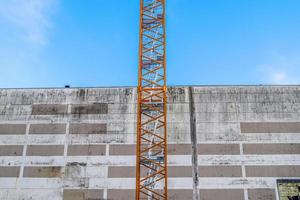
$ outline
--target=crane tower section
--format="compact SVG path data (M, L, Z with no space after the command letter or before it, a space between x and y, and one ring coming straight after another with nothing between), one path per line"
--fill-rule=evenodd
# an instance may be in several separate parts
M140 4L140 24L139 69L138 97L137 130L136 185L136 200L144 199L148 200L152 199L159 200L168 198L167 189L167 152L166 103L167 99L166 94L166 51L165 20L165 0L141 0Z

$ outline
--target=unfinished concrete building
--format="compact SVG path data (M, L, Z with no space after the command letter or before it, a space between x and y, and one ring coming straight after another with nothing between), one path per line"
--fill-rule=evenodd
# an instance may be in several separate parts
M135 87L125 87L121 88L78 88L56 89L0 89L0 199L21 200L90 200L94 199L129 200L134 199L135 193L136 96L137 92ZM277 184L300 179L300 86L204 86L186 87L168 87L168 160L169 200L189 200L198 195L200 200L279 200L280 192ZM280 199L288 200L287 196Z

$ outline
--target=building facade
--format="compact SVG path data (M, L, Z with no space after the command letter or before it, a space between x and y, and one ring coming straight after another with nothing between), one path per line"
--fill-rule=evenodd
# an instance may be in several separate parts
M76 88L54 89L0 89L0 199L17 200L42 200L98 200L102 199L121 200L135 199L135 164L136 118L136 88L130 87L121 88ZM199 86L191 87L168 87L168 160L169 200L188 200L197 197L201 200L280 200L288 200L288 196L296 195L297 191L282 191L278 185L292 182L297 185L300 174L300 86Z

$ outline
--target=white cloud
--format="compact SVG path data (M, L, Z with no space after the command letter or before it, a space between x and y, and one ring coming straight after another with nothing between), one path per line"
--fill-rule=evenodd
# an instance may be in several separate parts
M48 73L51 68L47 67L47 57L43 57L44 48L49 42L54 25L53 16L59 7L59 0L0 0L0 65L2 78L0 81L0 87L29 87L38 82L43 83L50 79Z
M269 74L269 78L271 82L271 83L278 84L285 84L292 83L294 82L293 77L290 77L292 76L286 74L286 72L272 72Z
M262 77L263 81L267 84L298 84L300 83L300 79L298 75L297 77L297 72L295 72L294 67L290 67L286 66L279 67L272 65L262 65L260 68L261 73L262 71Z
M53 24L52 24L51 20L51 16L56 8L57 8L58 0L2 0L0 3L0 19L6 25L16 29L17 34L23 39L31 44L40 46L47 44L48 40L48 33Z

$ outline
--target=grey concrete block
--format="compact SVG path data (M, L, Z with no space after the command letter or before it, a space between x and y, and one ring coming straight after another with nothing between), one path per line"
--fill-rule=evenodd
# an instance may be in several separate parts
M249 200L276 200L276 191L273 189L248 189L248 196Z
M108 104L106 103L96 103L92 104L84 104L72 105L71 110L71 114L75 114L79 115L84 114L107 114L108 112Z
M70 134L106 134L107 132L107 124L101 123L73 123L71 124L70 125L70 131L69 129Z
M231 155L236 155L240 154L239 144L198 144L197 149L198 150L198 154L203 155L228 155L233 154Z
M300 122L252 122L254 123L249 122L245 122L240 124L242 133L300 133Z
M32 115L56 115L67 114L68 109L68 105L58 104L36 104L32 105Z
M65 134L66 130L66 124L31 124L30 127L29 134Z
M27 145L27 150L26 155L29 156L63 156L64 150L64 145L29 145L28 147Z
M300 144L282 144L284 143L278 144L274 144L243 144L243 150L244 154L300 154Z
M107 195L108 193L108 199L115 200L124 200L135 199L135 190L121 189L108 189Z
M0 146L0 156L22 156L23 149L23 145L2 145L4 146Z
M192 145L190 144L169 144L168 147L168 154L171 155L190 155L192 150Z
M170 200L193 200L193 190L185 189L169 189L168 192L168 196Z
M300 166L296 165L292 166L247 166L245 167L246 171L246 176L249 177L299 177L300 173Z
M19 177L20 169L20 167L13 167L9 166L9 167L4 166L0 166L0 177Z
M106 153L106 146L104 145L69 145L68 148L68 153L67 151L68 156L88 156L105 155Z
M242 170L241 166L200 166L199 169L199 177L242 177Z
M120 144L111 144L109 147L109 154L112 155L136 155L136 145Z
M119 178L123 177L124 178L135 177L136 175L136 167L122 166L110 166L108 169L108 177L111 178Z
M219 199L226 200L244 200L244 194L243 190L237 189L202 189L204 190L200 190L200 199L203 200L215 200Z
M168 166L168 177L192 177L192 167L190 166Z
M21 134L25 134L26 130L26 124L0 124L0 135L12 134L17 135Z
M24 167L23 177L43 178L49 177L47 178L57 177L61 177L61 171L62 167L56 166L53 166L49 167Z

